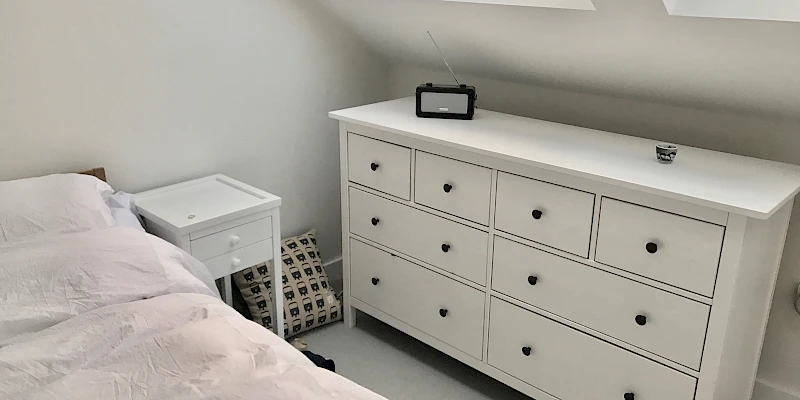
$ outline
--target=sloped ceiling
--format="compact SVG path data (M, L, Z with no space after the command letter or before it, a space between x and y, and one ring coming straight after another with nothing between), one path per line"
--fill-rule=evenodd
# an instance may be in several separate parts
M800 120L800 23L679 17L668 16L662 0L593 0L597 11L582 11L421 0L316 0L350 26L374 49L392 62L439 70L445 68L425 31L431 30L456 73L576 91L632 98L700 108L750 113L764 116Z

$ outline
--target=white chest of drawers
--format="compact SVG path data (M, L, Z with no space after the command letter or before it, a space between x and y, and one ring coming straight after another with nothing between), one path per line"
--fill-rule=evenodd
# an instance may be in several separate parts
M346 323L354 326L357 308L538 400L747 400L751 396L793 200L800 187L800 167L685 147L673 165L657 164L653 141L479 110L473 121L428 120L415 118L413 99L403 99L330 113L340 124Z

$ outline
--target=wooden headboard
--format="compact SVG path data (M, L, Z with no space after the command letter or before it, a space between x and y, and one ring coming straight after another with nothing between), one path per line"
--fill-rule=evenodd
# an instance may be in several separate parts
M106 180L106 176L104 168L94 168L94 169L86 171L80 172L80 174L91 175L96 177L101 180L105 182Z

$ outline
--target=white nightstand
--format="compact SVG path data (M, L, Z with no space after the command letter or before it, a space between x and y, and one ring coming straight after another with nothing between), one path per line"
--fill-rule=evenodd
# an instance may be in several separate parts
M282 200L278 197L223 175L214 175L137 194L137 210L145 220L148 232L164 239L186 251L204 263L210 271L214 279L225 279L225 301L232 306L232 288L230 275L251 266L271 260L274 264L272 281L275 287L280 287L282 274L274 274L282 268L279 207ZM275 295L272 300L275 307L271 312L276 322L273 326L276 334L283 338L283 296Z

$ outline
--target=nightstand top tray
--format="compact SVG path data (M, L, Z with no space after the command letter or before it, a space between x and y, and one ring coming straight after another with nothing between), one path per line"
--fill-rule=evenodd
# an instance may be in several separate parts
M223 175L218 174L144 192L137 194L136 205L139 213L149 220L153 220L177 233L185 234L227 221L280 206L281 198Z

